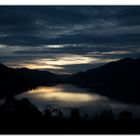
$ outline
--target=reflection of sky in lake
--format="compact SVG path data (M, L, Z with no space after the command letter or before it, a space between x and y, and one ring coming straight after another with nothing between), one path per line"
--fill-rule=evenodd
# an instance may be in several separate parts
M117 101L110 100L110 99L104 96L100 96L99 94L87 92L86 89L79 88L71 85L57 85L55 86L44 86L36 88L37 89L30 90L17 96L17 98L24 98L24 97L28 98L30 102L36 106L39 110L43 111L48 108L51 109L60 109L63 111L64 115L69 115L70 111L74 108L78 108L82 114L87 114L91 117L93 117L96 113L100 113L103 110L108 109L112 109L113 113L118 113L123 110L128 110L132 112L132 113L136 115L140 114L140 111L139 106L133 105L129 105L117 102Z

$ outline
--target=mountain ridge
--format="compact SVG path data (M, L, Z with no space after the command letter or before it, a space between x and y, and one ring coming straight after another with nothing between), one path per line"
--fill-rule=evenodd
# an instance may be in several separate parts
M10 68L2 64L0 64L0 75L1 79L0 80L1 89L0 97L11 96L22 92L30 89L31 88L35 88L36 86L43 85L65 84L71 84L79 86L87 89L93 92L97 92L98 93L109 97L115 99L132 103L140 104L140 88L139 90L140 84L140 58L136 59L128 58L124 58L126 59L121 59L117 61L111 62L97 68L91 69L84 72L80 72L72 75L57 75L48 71L30 70L32 69L24 68L17 68L19 69Z
M75 84L82 87L90 89L92 91L99 92L97 93L102 94L108 96L112 98L118 99L123 101L124 100L135 103L140 103L140 88L139 90L140 84L140 59L125 58L114 62L111 62L102 66L98 68L87 70L86 72L78 73L72 76L71 79L71 83Z
M33 70L26 68L19 68L17 69L8 67L2 64L0 64L0 97L2 98L12 96L16 94L18 94L25 91L36 87L37 86L45 84L55 84L57 81L58 80L57 75L56 75L52 73L47 71L43 72L44 71Z

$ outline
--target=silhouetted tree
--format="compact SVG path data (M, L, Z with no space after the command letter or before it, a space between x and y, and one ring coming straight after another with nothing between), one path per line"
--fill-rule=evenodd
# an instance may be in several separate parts
M75 121L79 121L80 119L80 113L78 109L73 109L71 112L71 120Z
M96 114L93 119L93 120L98 121L99 120L99 116Z
M63 117L63 113L60 109L58 112L58 116L61 117Z
M45 112L45 119L48 120L51 118L52 114L50 110L48 109L46 109Z
M83 119L83 120L87 120L88 116L89 115L85 113Z
M118 118L118 120L123 121L127 121L132 119L132 113L128 111L125 110L121 112Z
M99 120L103 120L103 121L111 121L111 120L114 120L114 114L113 114L112 110L103 110L99 116L99 117L98 116ZM97 116L96 116L97 117ZM97 119L97 118L96 118Z

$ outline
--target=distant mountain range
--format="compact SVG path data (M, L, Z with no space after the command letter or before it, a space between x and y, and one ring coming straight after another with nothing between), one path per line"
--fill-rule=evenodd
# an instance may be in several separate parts
M124 101L135 103L140 103L140 57L139 59L125 58L126 59L122 59L115 62L111 62L105 65L98 68L88 70L85 72L80 72L76 74L74 74L71 78L71 83L76 84L80 86L88 88L93 91L95 91L101 94L117 99Z
M120 100L133 103L140 104L140 59L124 58L126 59L122 59L115 62L111 62L98 68L91 69L84 72L80 72L72 75L71 76L67 75L57 75L52 73L48 71L45 71L33 70L25 68L16 69L10 68L2 64L0 64L0 97L4 97L11 96L15 94L21 93L21 92L40 85L63 83L73 84L82 87L87 88L92 91L101 94L105 95L117 100Z

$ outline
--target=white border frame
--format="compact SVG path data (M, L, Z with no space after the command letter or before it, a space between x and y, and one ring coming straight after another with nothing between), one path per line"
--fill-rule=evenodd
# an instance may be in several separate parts
M0 3L0 5L140 5L140 1L138 0L1 0Z

